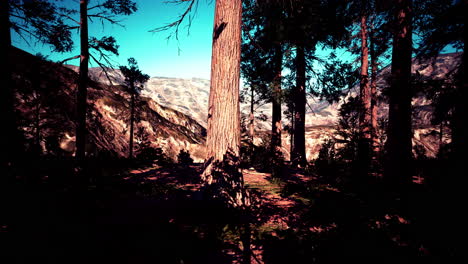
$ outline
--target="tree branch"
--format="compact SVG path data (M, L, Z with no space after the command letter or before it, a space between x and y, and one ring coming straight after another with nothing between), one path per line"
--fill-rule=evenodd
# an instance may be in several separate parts
M110 77L107 69L110 67L107 67L93 56L93 54L89 53L91 54L89 54L92 59L96 62L103 71L106 77L110 83L110 85L113 85L113 83ZM101 56L102 58L102 54L101 52ZM107 62L108 62L107 58L106 61Z
M102 7L104 5L101 4L97 4L99 5L96 5L92 7L90 7L87 9L88 11L93 9Z
M75 59L80 58L80 55L76 55L76 56L71 57L61 61L59 64L63 64L68 61Z
M189 15L192 10L195 7L196 8L195 4L198 4L198 0L179 0L175 1L167 1L166 3L180 4L184 2L190 2L188 6L184 12L177 18L177 20L164 26L155 28L149 31L149 32L156 33L166 31L171 29L175 29L174 30L167 38L168 39L175 36L175 37L178 42L179 38L179 29L181 25L185 19L188 14L189 16L189 24L187 25L188 31L189 31L193 17Z
M58 14L67 18L79 25L81 24L80 22L68 15L64 13L58 13Z
M92 23L92 19L91 18L95 17L96 18L101 19L102 24L104 20L110 22L112 24L118 25L122 27L124 27L124 25L120 23L122 21L120 20L116 20L112 18L114 16L107 16L107 17L102 13L97 13L99 14L94 14L88 15L88 19L89 17L91 21Z

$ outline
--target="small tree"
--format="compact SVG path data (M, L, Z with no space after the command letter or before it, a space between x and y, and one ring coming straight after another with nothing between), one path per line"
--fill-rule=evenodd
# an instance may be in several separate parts
M93 60L101 68L110 82L110 78L108 74L107 67L112 66L109 57L111 54L118 55L118 46L114 37L110 36L105 36L100 39L93 37L89 37L88 30L88 21L99 20L104 26L104 22L121 26L118 16L133 14L137 9L136 3L131 0L110 0L102 1L80 0L78 10L65 8L60 8L60 15L75 25L68 28L80 29L80 54L62 61L62 63L74 59L80 59L79 75L77 89L77 100L76 109L77 113L76 140L76 158L81 161L85 158L85 151L87 128L86 129L87 99L88 73L89 60ZM89 5L90 1L95 4ZM75 17L78 13L79 17Z
M137 61L133 58L128 58L128 66L120 66L120 70L125 78L125 83L127 86L127 90L130 95L130 111L131 109L130 118L130 126L129 149L129 159L133 158L133 137L134 131L135 109L135 97L138 96L142 89L144 84L149 80L149 75L142 73L138 66Z

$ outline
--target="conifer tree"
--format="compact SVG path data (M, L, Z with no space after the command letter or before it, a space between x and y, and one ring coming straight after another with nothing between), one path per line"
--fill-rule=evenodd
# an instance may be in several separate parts
M240 0L216 0L215 19L213 33L213 43L211 69L211 79L208 114L206 167L202 177L207 184L215 183L220 187L221 195L228 199L228 203L235 206L241 206L246 205L242 174L239 170L240 126L239 92L240 70L242 5Z
M211 65L210 92L208 105L207 148L204 170L201 176L206 186L217 189L216 194L224 199L228 204L235 207L244 207L249 205L248 197L244 187L243 175L240 170L240 102L239 90L240 74L241 44L242 10L242 0L217 0L215 4L215 17L212 40L212 56ZM187 6L184 12L173 22L162 27L155 28L149 32L159 32L173 29L167 38L174 37L178 39L179 30L185 19L189 18L189 26L193 18L193 11L198 4L198 0L178 0L173 3L186 2Z
M129 152L128 156L131 160L133 157L133 141L134 133L135 111L135 102L136 98L139 94L143 88L144 83L146 83L149 79L149 75L142 73L138 66L137 61L133 58L128 58L128 66L120 66L120 70L125 78L125 83L127 86L128 91L130 95L130 125L129 148Z
M397 0L395 4L393 16L393 38L391 80L391 86L389 90L389 120L387 134L387 152L388 154L385 174L390 183L394 183L396 188L407 185L410 181L410 163L412 155L412 138L411 115L411 101L412 97L411 80L412 50L412 0Z
M283 56L283 44L285 40L285 33L282 24L284 19L282 15L283 5L282 1L271 1L260 3L253 1L245 1L244 6L245 14L243 24L243 44L241 68L243 78L250 83L255 83L261 99L272 104L271 136L270 147L272 157L272 171L275 176L279 176L280 168L282 162L281 137L282 128L281 117L282 91L281 86L282 82Z
M118 55L118 46L114 37L110 36L105 36L100 39L93 37L89 37L88 30L88 21L100 20L103 25L105 22L117 25L121 25L118 16L133 14L137 9L136 3L131 0L107 0L103 2L83 0L80 0L78 10L62 8L61 14L71 22L76 24L80 31L80 55L75 56L62 61L62 63L74 59L80 59L80 65L77 89L77 107L76 111L77 115L76 128L76 146L75 157L80 161L84 160L85 156L86 136L87 132L86 123L87 101L88 71L89 64L91 60L101 67L101 68L111 83L107 70L112 64L109 59L110 54ZM72 18L77 13L79 13L79 20ZM94 5L89 5L92 1Z

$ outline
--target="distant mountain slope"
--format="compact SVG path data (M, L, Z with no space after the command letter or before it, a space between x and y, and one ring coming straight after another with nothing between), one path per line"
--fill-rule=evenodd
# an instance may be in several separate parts
M21 118L21 124L28 141L33 142L37 137L37 127L41 128L39 134L41 147L44 152L59 152L64 155L72 155L74 149L75 131L75 91L77 76L76 67L67 67L54 63L41 60L37 57L13 47L11 53L12 60L16 62L12 67L14 81L17 88L17 108ZM111 155L126 156L128 152L129 124L129 97L122 85L108 85L91 80L88 90L88 121L89 137L87 151L88 155L98 155L104 151ZM161 147L167 153L174 158L181 149L189 150L196 160L201 161L204 157L205 129L192 118L182 113L159 104L150 98L142 97L137 114L137 129L135 143L137 147L142 140L148 142L154 147Z
M206 126L209 92L209 80L193 78L189 79L158 77L152 77L143 90L141 95L149 97L161 105L175 109L190 116L204 126ZM355 87L351 90L338 102L331 104L317 97L309 96L306 117L306 128L307 154L309 159L316 157L321 144L327 139L333 136L333 132L337 125L339 117L338 112L340 107L347 98L358 95L359 87ZM427 134L434 135L436 130L431 128L431 121L432 111L431 102L422 95L418 95L413 99L414 115L413 123L415 129L421 129L415 132L415 143L424 146L430 155L435 155L437 148L434 144L435 140ZM419 73L423 78L440 78L455 68L460 58L460 53L442 54L432 62L423 63L414 61L412 70ZM268 117L266 121L256 120L257 131L269 131L271 127L271 104L265 104L257 108L256 113L261 113ZM388 79L391 69L390 67L385 67L378 73L378 84L380 88L387 86L386 80ZM94 68L89 70L93 79L104 83L109 82L99 68ZM388 114L388 106L386 102L379 100L379 118L386 119ZM289 136L284 132L283 151L288 157L289 153ZM111 73L111 79L117 83L122 83L123 78L118 70ZM247 114L249 110L248 104L241 104L242 113ZM283 125L287 124L288 120L283 119Z

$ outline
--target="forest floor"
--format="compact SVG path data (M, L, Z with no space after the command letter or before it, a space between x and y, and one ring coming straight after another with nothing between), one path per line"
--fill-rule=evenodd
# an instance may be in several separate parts
M382 189L372 188L361 191L347 188L333 180L285 167L282 179L272 179L270 174L247 169L243 171L245 185L249 191L252 204L248 212L227 208L219 201L208 199L204 196L199 177L202 165L181 166L176 165L171 167L150 166L128 170L118 173L101 171L84 188L76 189L68 186L57 188L46 175L41 178L42 182L34 187L18 185L10 195L11 205L6 211L9 216L2 219L0 230L0 246L2 259L18 263L88 263L92 262L109 263L241 263L245 256L250 257L252 263L340 263L357 256L362 260L376 260L381 263L402 262L446 261L448 254L440 243L444 231L431 228L438 221L422 203L434 206L431 196L426 195L427 188L419 184L411 201L417 204L418 210L409 212L407 206L397 194L383 195Z

